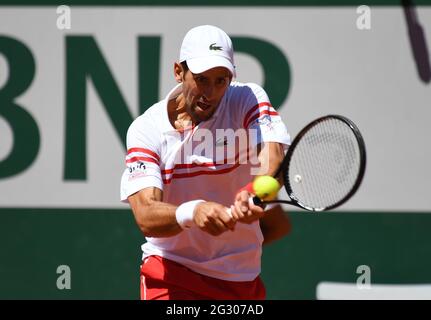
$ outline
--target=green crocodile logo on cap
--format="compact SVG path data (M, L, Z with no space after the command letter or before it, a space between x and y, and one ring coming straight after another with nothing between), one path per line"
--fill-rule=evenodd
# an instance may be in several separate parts
M220 46L216 46L216 43L212 43L209 47L209 50L222 51L222 47Z

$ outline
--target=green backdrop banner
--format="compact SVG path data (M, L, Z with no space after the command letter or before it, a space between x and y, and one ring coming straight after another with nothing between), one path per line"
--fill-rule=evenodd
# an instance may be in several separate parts
M1 222L0 227L1 257L0 270L0 299L139 299L139 267L141 256L140 244L145 240L137 228L130 210L86 209L15 209L0 209ZM264 247L262 275L267 287L268 299L316 299L316 285L323 281L356 283L359 276L356 272L359 265L370 266L371 284L402 284L431 283L431 258L429 246L431 242L431 215L420 213L327 213L318 215L295 212L289 214L293 226L291 234L282 240ZM61 264L69 267L71 276L70 289L57 289L57 279L62 275L56 271Z

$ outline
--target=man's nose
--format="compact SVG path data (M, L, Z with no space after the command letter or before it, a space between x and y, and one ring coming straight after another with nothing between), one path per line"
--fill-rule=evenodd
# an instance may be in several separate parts
M213 96L214 92L214 86L212 85L208 85L204 88L203 93L203 98L207 100L211 100Z

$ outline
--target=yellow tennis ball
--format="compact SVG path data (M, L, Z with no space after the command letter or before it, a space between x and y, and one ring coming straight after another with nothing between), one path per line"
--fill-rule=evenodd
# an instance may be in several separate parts
M277 195L280 188L278 181L274 178L270 176L258 176L253 182L253 189L255 193L255 195L261 199L261 200L268 201L273 200Z

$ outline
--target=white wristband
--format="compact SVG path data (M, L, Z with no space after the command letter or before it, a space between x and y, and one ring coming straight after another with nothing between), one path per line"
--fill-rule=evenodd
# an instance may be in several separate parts
M177 222L183 229L186 228L191 228L195 224L193 219L194 215L194 210L197 205L202 202L206 202L203 200L192 200L194 201L189 201L182 204L176 209L176 218Z

